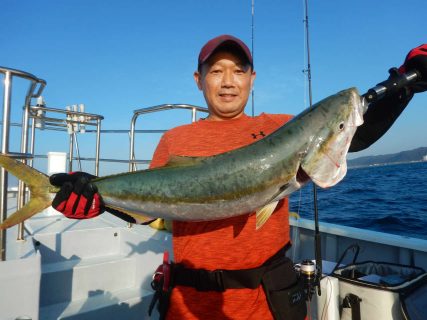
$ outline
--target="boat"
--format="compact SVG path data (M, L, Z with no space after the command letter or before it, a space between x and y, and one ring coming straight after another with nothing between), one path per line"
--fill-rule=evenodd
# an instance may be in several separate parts
M168 231L154 229L148 226L132 225L112 215L104 214L91 220L73 220L65 218L53 209L48 208L20 225L1 232L2 258L0 262L0 319L30 319L34 320L73 319L158 319L156 311L150 318L147 311L153 295L151 284L153 273L162 262L164 251L172 252L171 235ZM132 172L138 164L148 164L148 160L135 160L135 134L151 133L149 130L137 130L137 120L146 114L178 109L191 114L191 121L195 121L199 115L207 112L206 108L183 104L166 104L135 110L130 119L130 128L122 131L129 135L129 159L103 159L99 151L103 135L113 133L109 130L101 130L102 115L87 113L81 105L65 108L51 108L44 104L42 94L47 82L25 71L0 67L0 71L4 76L4 104L2 152L26 161L31 165L34 159L47 159L47 165L44 171L48 174L63 171L72 171L74 163L80 160L91 161L94 165L93 174L99 175L99 164L104 161L125 163ZM342 254L349 245L357 244L360 248L359 261L378 261L418 267L427 270L427 240L399 236L327 223L320 223L323 275L331 274ZM290 221L293 246L287 253L295 262L315 259L314 221L292 217ZM3 172L1 180L2 218L21 207L29 196L25 186L9 187L7 173ZM61 131L69 140L69 154L54 152L43 155L37 153L38 146L44 142L35 141L36 130L50 130ZM12 82L18 78L29 82L21 124L14 124L9 121ZM95 158L84 158L74 154L74 150L78 150L77 135L83 133L95 135ZM13 125L21 129L21 152L9 152L10 129ZM313 319L319 318L320 298L316 294L311 301ZM324 286L323 296L329 296L331 290Z

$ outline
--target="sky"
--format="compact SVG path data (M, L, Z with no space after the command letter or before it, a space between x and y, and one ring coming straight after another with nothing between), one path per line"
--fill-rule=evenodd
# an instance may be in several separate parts
M27 71L48 82L43 94L48 107L64 109L67 105L84 103L87 112L103 115L102 129L129 129L134 110L167 103L184 103L205 106L203 96L194 83L193 76L199 50L208 39L221 34L231 34L240 38L253 48L255 69L257 73L254 90L255 115L262 112L297 114L308 106L306 77L303 72L307 64L304 30L304 1L254 0L254 22L252 30L251 0L185 0L177 1L119 0L60 0L0 0L0 66ZM389 68L400 66L409 50L427 41L427 0L351 1L331 0L327 1L309 1L310 50L313 96L315 102L346 88L355 86L362 92L387 78ZM350 155L351 158L367 155L394 153L427 145L427 93L416 95L402 115L381 140L366 150ZM137 122L137 129L166 129L190 121L190 114L181 111L160 113L146 116ZM127 134L107 134L101 141L101 158L129 159L129 140ZM61 132L36 132L36 154L51 151L68 151L68 136ZM18 79L13 84L13 101L12 122L20 122L23 102L23 93L29 83ZM160 134L147 137L138 134L136 140L136 158L150 158ZM78 137L82 156L94 157L94 135L87 133ZM20 133L13 130L12 134L17 141ZM251 115L251 102L246 112Z

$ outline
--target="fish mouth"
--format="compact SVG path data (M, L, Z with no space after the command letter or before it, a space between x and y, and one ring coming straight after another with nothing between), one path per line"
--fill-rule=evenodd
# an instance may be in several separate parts
M304 185L306 183L311 180L309 176L304 170L301 165L298 168L296 175L296 180L300 185Z

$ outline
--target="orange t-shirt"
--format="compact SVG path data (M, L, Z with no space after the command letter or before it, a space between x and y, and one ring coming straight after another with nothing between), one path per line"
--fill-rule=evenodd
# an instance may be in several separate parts
M214 221L192 222L173 221L173 239L174 261L190 268L201 268L209 270L222 269L236 270L258 267L289 242L288 199L286 198L278 207L275 212L260 230L255 230L255 213ZM194 123L174 128L164 134L154 154L151 167L164 166L172 155L187 156L210 156L229 151L252 143L266 136L292 118L288 115L263 114L255 117L244 115L236 119L221 121L200 120ZM200 292L190 287L178 286L173 289L167 319L272 319L262 287L255 289L228 289L224 292Z

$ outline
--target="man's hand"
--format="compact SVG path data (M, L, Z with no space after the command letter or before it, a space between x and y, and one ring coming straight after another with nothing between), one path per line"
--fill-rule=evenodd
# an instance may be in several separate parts
M52 207L64 214L66 217L74 219L86 219L95 217L105 211L104 205L101 197L97 192L97 187L89 181L96 177L96 176L83 172L74 172L69 174L65 173L53 174L50 178L50 183L55 186L61 187L52 202Z
M427 90L427 44L423 44L411 50L407 55L405 59L404 63L399 69L399 73L405 73L410 71L415 70L419 72L420 78L414 84L409 87L414 92L422 92Z

